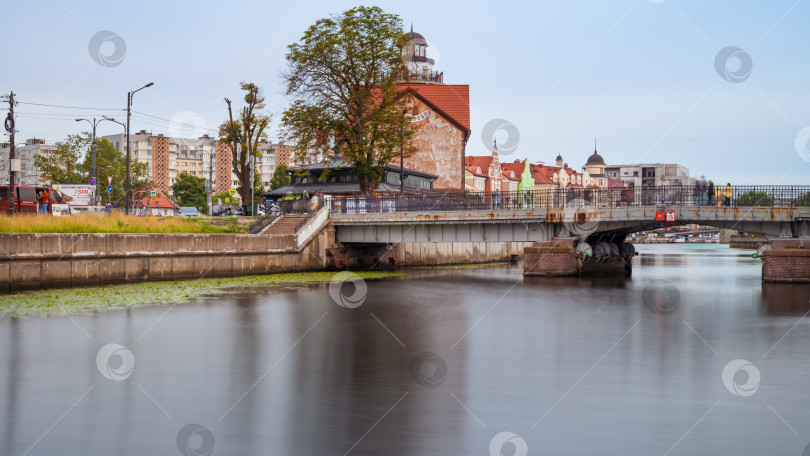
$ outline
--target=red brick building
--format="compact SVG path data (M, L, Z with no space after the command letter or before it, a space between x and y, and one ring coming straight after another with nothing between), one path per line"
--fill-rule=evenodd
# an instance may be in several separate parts
M465 167L466 145L471 133L470 124L470 114L469 85L443 84L443 73L437 73L432 69L434 61L426 56L427 43L423 36L412 31L406 36L412 45L403 57L408 60L408 65L411 70L406 79L399 87L406 98L408 112L412 122L418 123L419 129L414 138L417 152L405 159L404 167L439 176L434 185L434 189L448 191L463 191L465 184ZM399 166L399 160L395 159L392 163Z

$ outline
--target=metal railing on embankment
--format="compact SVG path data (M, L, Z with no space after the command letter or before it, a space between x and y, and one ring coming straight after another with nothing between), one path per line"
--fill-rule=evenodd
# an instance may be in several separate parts
M739 186L723 187L679 186L659 186L654 187L604 188L563 188L517 192L469 192L463 193L381 194L345 197L332 197L329 202L330 212L340 214L428 211L509 210L573 207L691 206L768 207L810 207L810 186Z

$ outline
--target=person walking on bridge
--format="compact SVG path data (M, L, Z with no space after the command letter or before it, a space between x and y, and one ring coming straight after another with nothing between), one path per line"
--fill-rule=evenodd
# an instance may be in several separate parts
M730 183L727 183L727 186L725 187L724 194L723 205L726 206L730 206L733 193L732 188Z

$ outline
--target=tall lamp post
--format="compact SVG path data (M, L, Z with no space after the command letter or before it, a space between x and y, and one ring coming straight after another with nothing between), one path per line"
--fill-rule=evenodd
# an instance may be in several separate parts
M111 122L116 123L124 127L125 133L128 137L128 132L129 130L126 125L122 122L116 121L113 117L107 116L103 116L103 119Z
M101 119L92 118L92 121L88 119L80 118L75 119L76 122L86 121L90 123L93 127L92 134L92 166L91 177L94 177L96 180L96 187L94 195L94 204L98 204L99 197L98 196L98 176L96 172L96 128L99 123L105 120L109 120L105 116Z
M126 162L125 194L125 213L129 215L130 201L130 122L132 101L134 94L143 89L155 84L151 82L134 91L128 92L127 109L126 134L127 139Z

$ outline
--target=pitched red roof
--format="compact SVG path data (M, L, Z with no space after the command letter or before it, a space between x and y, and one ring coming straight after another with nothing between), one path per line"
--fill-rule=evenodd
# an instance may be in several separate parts
M523 162L519 161L511 162L501 162L500 165L504 174L510 171L514 171L517 180L520 180L520 176L521 176L525 167L525 159Z
M170 208L172 209L180 207L176 205L171 201L167 198L163 196L158 196L153 198L145 197L136 202L136 206L139 201L141 207L158 208Z
M627 187L627 183L623 181L617 180L611 179L613 178L608 178L608 187L611 188L618 188Z
M465 166L470 167L480 167L485 174L488 174L488 170L492 162L493 156L465 156Z
M471 130L469 109L470 105L469 90L469 85L424 84L414 83L406 83L399 85L400 90L411 90L433 105L458 123L465 127L468 131Z
M483 167L481 173L477 172L478 168L477 166L466 166L465 169L471 173L476 176L483 177L487 177L487 176L483 171Z

